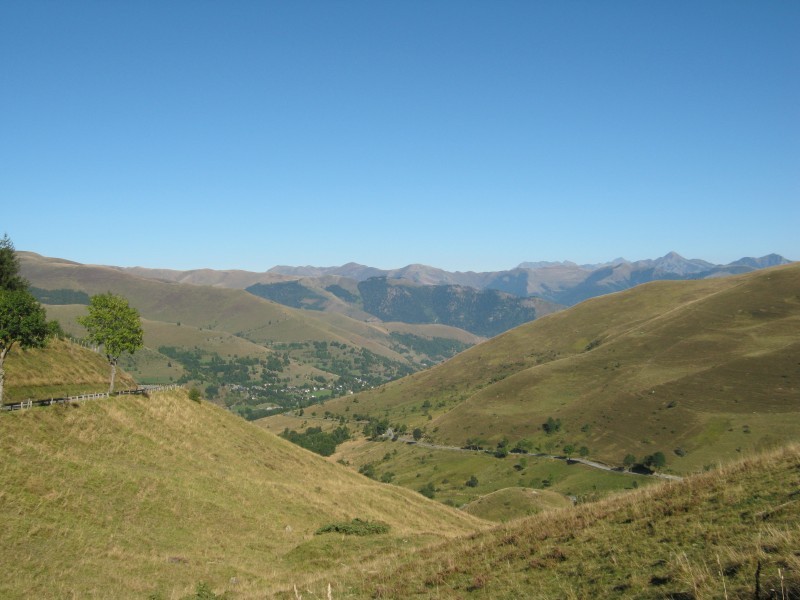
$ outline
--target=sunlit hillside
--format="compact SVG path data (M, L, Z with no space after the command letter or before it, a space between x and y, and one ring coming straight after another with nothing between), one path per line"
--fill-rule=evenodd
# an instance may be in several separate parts
M380 484L284 441L208 403L191 401L183 390L144 397L125 397L0 414L0 512L0 552L12 566L0 582L0 598L181 598L203 581L216 590L230 589L242 598L268 597L278 586L302 585L307 578L328 572L334 582L346 571L364 565L383 552L420 547L485 527L484 522L400 488ZM389 532L365 537L336 534L314 535L322 526L356 519L389 525Z
M667 469L681 474L796 439L800 417L800 262L789 265L724 279L654 282L631 290L589 300L569 310L544 317L477 346L436 367L355 397L337 399L320 408L339 416L363 414L424 430L425 439L458 447L470 443L492 448L501 439L528 440L535 450L560 453L566 445L589 448L589 456L619 466L628 453L639 459L660 450L667 458ZM559 425L548 433L543 426L550 418Z
M30 398L35 399L57 398L77 394L103 392L108 390L110 378L110 367L104 356L93 351L64 340L51 339L46 348L21 350L17 345L13 348L5 362L5 370L4 403L16 402ZM119 369L116 376L115 389L122 390L136 387L136 381L127 373Z

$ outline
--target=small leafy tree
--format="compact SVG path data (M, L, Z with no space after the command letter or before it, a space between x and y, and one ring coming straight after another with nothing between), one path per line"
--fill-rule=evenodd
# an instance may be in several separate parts
M571 444L568 444L564 446L563 451L567 458L567 462L569 463L571 459L571 458L575 451L575 447Z
M472 475L466 482L465 484L466 486L474 488L478 486L479 482L476 476Z
M143 332L139 315L137 310L129 306L128 302L124 297L109 293L92 296L88 308L88 315L78 318L78 322L88 330L88 339L95 344L102 345L107 359L111 367L109 393L113 393L118 360L123 352L133 353L143 346Z
M421 429L419 428L415 428L412 433L413 439L417 441L419 440L423 437L423 433Z
M27 290L23 289L8 290L0 288L0 405L3 401L4 379L4 362L12 347L16 344L23 348L43 347L51 331L46 319L46 314L43 308Z
M629 453L624 457L623 462L623 466L628 469L632 467L636 462L636 459L634 455Z

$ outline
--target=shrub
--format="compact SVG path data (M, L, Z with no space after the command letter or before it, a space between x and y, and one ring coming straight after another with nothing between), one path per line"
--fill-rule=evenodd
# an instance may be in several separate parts
M376 479L375 466L371 463L366 463L359 468L359 472L363 475L372 479Z
M478 480L476 476L472 475L465 483L466 486L474 488L478 486Z
M198 583L194 594L184 597L184 600L221 600L225 598L225 595L222 596L215 594L208 584L202 582Z
M653 454L646 456L643 460L643 464L648 467L653 468L660 468L666 466L666 457L662 452L658 451Z
M188 394L189 399L195 402L199 403L202 399L202 395L199 389L192 387L194 388L191 388Z
M376 521L376 522L365 521L355 517L351 522L339 522L326 525L318 529L314 534L319 535L326 533L340 533L346 535L350 535L363 536L380 534L388 532L390 528L388 524Z
M547 421L542 425L542 429L544 430L546 434L551 434L556 432L561 429L561 423L560 419L553 419L553 417L548 417Z
M434 485L431 481L419 489L419 493L428 498L433 499L435 496L436 490Z

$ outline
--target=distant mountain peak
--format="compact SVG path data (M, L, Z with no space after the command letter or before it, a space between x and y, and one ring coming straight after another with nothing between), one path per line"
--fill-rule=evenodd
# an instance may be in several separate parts
M758 258L750 257L744 257L730 264L732 266L743 266L757 269L786 264L792 262L784 257L774 253Z
M564 261L548 261L526 262L521 263L516 267L519 269L527 269L531 270L554 267L577 267L578 265L571 261L566 260Z

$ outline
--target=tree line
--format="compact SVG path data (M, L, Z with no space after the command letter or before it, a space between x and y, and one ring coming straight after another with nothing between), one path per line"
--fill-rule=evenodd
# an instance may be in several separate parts
M45 310L33 294L29 282L21 275L19 258L9 237L6 233L0 242L0 406L3 401L5 376L4 361L15 346L24 349L45 347L49 339L63 334L57 321L47 321ZM113 393L118 361L123 352L133 353L143 346L143 333L140 316L124 297L109 292L91 297L87 306L88 314L78 318L78 322L86 328L88 341L102 348L111 369L109 389L109 394Z

